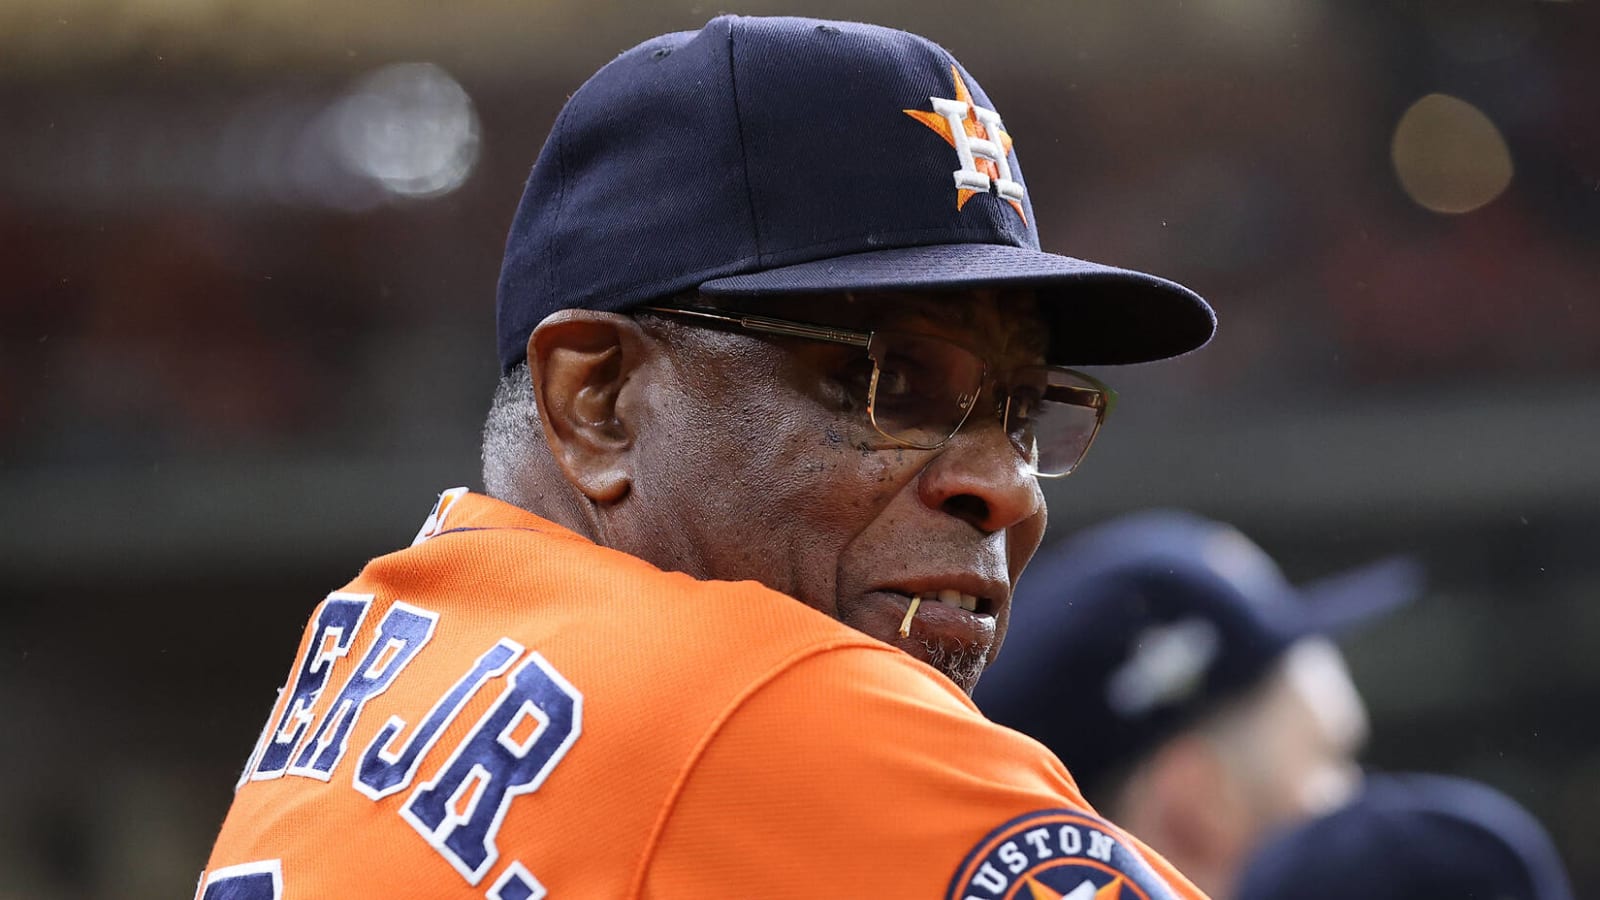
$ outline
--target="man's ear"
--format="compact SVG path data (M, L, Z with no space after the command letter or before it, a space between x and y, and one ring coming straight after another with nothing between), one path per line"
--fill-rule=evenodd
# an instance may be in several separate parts
M637 424L629 420L618 398L648 348L641 329L633 319L616 313L571 309L557 312L544 319L530 335L527 350L532 385L544 433L554 459L569 482L594 503L609 504L625 497L631 485L630 453Z

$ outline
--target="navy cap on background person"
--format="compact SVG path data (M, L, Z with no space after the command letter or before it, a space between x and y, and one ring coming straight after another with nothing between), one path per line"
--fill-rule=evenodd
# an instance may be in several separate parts
M1039 554L1019 583L1004 651L981 681L975 700L992 719L1034 736L1055 750L1080 782L1087 785L1136 758L1222 702L1255 685L1294 644L1308 637L1337 636L1413 598L1422 590L1421 565L1408 557L1392 557L1309 584L1291 585L1275 561L1234 527L1183 511L1155 510L1132 514L1086 530Z
M1367 900L1573 900L1568 876L1553 842L1535 818L1508 796L1479 783L1444 775L1369 775L1360 794L1348 806L1289 830L1264 844L1240 878L1239 900L1330 900L1357 897Z
M1266 833L1333 808L1357 789L1362 775L1355 759L1369 729L1364 705L1331 638L1412 598L1421 588L1421 568L1411 559L1393 557L1311 584L1294 586L1266 553L1235 528L1185 512L1160 510L1133 514L1081 532L1037 557L1018 584L1005 646L973 697L991 719L1040 739L1067 765L1088 801L1153 846L1215 898L1229 898L1241 867Z
M925 38L880 26L797 18L720 16L698 31L662 35L621 54L583 85L565 104L531 173L508 238L498 289L498 328L501 369L508 371L524 359L530 331L549 314L566 307L618 311L695 290L705 295L747 297L802 294L1022 287L1034 289L1053 330L1048 362L1078 365L1145 362L1185 353L1207 342L1216 324L1210 308L1190 290L1161 278L1040 251L1034 212L1017 154L1028 137L1008 133L995 104L950 53Z

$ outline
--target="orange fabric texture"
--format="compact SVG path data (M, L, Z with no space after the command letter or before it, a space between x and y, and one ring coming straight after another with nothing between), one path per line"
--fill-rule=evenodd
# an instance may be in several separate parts
M776 896L975 898L1064 896L1043 876L1082 835L1116 841L1124 855L1098 866L1125 880L1100 887L1104 896L1202 898L1164 861L1093 815L1060 763L1033 740L988 722L951 682L920 662L758 584L697 581L602 547L525 511L479 495L455 494L419 544L375 560L314 612L294 665L242 778L196 895L211 900L269 898L572 898ZM1046 810L1061 811L1048 824L1007 842L1006 823ZM1118 859L1145 873L1119 876Z

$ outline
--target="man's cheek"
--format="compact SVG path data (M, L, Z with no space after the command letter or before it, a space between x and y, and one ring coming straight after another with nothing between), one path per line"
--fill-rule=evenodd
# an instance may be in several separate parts
M926 451L909 451L901 446L853 451L850 462L854 471L854 479L867 490L880 497L892 496L914 480Z
M1006 531L1006 547L1008 568L1014 585L1040 546L1046 529L1047 515L1042 506L1040 513L1033 518L1012 527Z

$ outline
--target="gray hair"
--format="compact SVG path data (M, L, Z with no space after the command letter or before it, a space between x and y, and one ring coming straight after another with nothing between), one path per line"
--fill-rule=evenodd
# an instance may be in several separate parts
M519 496L523 470L529 462L532 450L543 444L543 434L527 361L522 361L502 376L495 388L483 430L481 453L483 483L488 495L511 502Z

